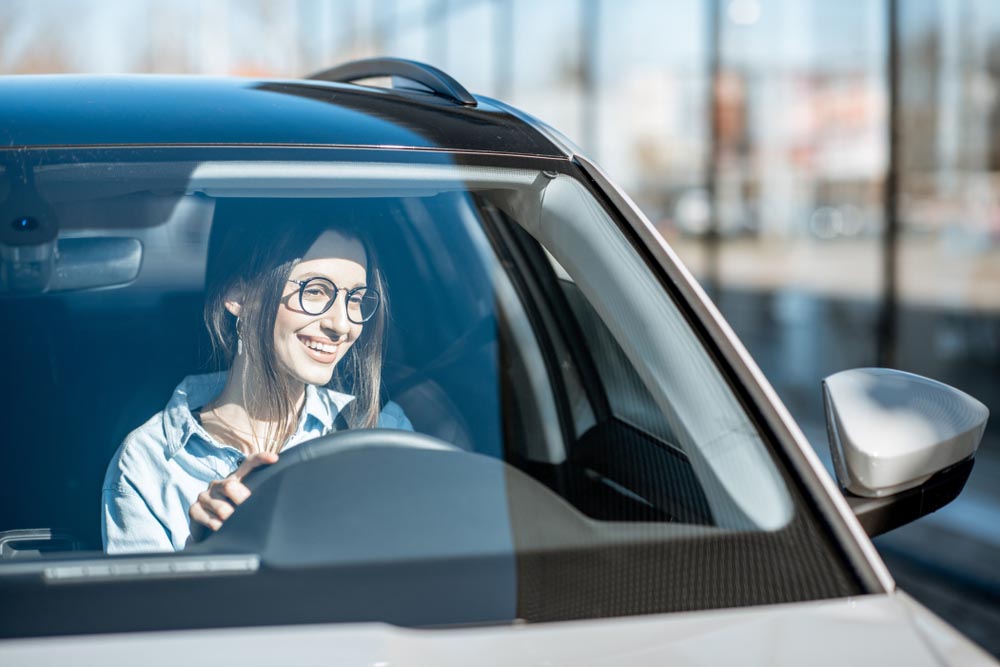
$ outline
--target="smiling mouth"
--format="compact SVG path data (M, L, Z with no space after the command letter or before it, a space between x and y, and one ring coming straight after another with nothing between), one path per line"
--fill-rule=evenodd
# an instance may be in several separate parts
M322 341L316 339L302 336L298 336L299 340L308 348L315 351L330 354L337 352L338 344L330 342Z
M300 341L306 349L307 354L315 360L325 364L336 362L339 344L330 342L327 338L323 340L304 336L297 336Z

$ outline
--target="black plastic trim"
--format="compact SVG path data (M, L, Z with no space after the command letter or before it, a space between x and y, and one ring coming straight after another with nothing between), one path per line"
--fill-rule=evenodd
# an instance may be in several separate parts
M438 68L416 61L397 58L374 58L353 61L309 75L306 79L343 83L349 83L365 79L380 77L398 77L412 81L425 87L437 95L448 98L464 106L474 107L478 105L477 101L458 81Z
M937 473L920 486L889 496L878 498L873 498L858 496L844 490L844 495L854 513L869 536L874 537L916 520L941 508L956 498L962 491L974 465L974 457L970 457Z

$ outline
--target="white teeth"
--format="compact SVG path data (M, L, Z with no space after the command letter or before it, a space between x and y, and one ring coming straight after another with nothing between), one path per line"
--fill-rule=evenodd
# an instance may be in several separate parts
M332 353L336 351L336 346L332 345L328 345L320 343L310 340L306 341L303 341L306 346L312 349L322 352L328 353Z

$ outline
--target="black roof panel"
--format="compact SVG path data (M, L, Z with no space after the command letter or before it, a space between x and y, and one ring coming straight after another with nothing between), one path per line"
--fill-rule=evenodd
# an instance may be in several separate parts
M236 144L385 146L563 156L562 152L535 129L483 99L474 109L428 94L313 81L263 81L250 79L147 75L135 76L47 75L0 77L0 146L27 146L187 144Z

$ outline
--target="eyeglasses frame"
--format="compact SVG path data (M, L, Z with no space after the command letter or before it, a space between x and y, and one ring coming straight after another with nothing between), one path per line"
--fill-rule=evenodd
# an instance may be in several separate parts
M315 276L302 281L289 279L288 282L299 285L298 295L299 305L303 312L312 316L322 315L330 310L336 302L343 288L338 287L332 280L319 276ZM381 305L381 295L376 289L366 286L358 286L345 291L345 312L349 321L355 324L364 324L373 318ZM304 306L304 291L307 285L314 281L322 281L331 285L334 289L333 297L324 309L318 313L312 313ZM373 292L378 299L378 305L367 318L357 321L352 318L348 305L351 296L360 291L364 291L366 295Z

